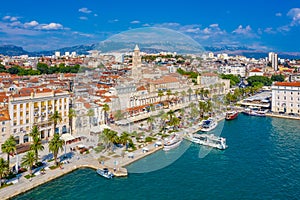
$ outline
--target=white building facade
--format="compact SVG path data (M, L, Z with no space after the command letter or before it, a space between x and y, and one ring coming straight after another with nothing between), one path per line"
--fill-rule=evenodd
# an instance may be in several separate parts
M300 114L300 82L277 82L271 87L272 91L272 109L271 107L272 112L283 113L287 113L287 114L291 113L296 114Z

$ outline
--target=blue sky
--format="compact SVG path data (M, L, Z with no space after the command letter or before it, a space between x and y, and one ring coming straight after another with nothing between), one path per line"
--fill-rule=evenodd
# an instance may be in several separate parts
M240 0L214 1L188 0L182 1L154 0L150 1L132 0L128 1L114 0L50 0L46 1L30 0L7 0L1 2L0 11L0 44L12 44L24 47L25 50L33 51L57 49L63 47L81 44L90 44L99 42L117 33L135 28L152 26L168 28L179 31L190 36L204 46L214 46L233 45L250 47L261 50L300 52L300 0L260 0L244 1Z

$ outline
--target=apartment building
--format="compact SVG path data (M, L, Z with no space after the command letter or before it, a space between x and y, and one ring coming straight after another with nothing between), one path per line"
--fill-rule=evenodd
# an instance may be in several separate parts
M16 93L10 96L8 102L8 107L10 119L11 130L11 134L15 137L17 144L25 143L30 141L29 133L31 132L33 126L36 124L41 132L41 139L47 139L53 137L54 132L61 134L69 132L69 120L68 116L69 110L70 96L69 92L65 91L57 90L53 90L46 88L22 88ZM61 116L62 120L57 124L55 132L53 123L50 118L54 111L58 111Z
M272 112L280 112L285 113L300 114L300 82L277 82L271 87L272 91Z

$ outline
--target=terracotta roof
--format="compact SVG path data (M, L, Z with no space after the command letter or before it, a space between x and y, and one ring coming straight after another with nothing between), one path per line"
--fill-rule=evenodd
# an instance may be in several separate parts
M256 68L250 71L251 72L260 72L262 71Z
M137 88L137 91L148 90L143 86L141 86Z
M7 108L0 108L0 121L6 121L10 120L10 118L9 113Z
M300 87L300 82L277 82L273 85L278 86L283 86L296 87Z

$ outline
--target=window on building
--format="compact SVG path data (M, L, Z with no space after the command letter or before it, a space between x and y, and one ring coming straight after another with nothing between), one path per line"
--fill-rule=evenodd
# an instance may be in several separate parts
M286 96L284 96L284 100L286 100Z
M5 125L5 121L2 121L2 125Z
M2 132L5 132L6 128L4 127L2 127Z

